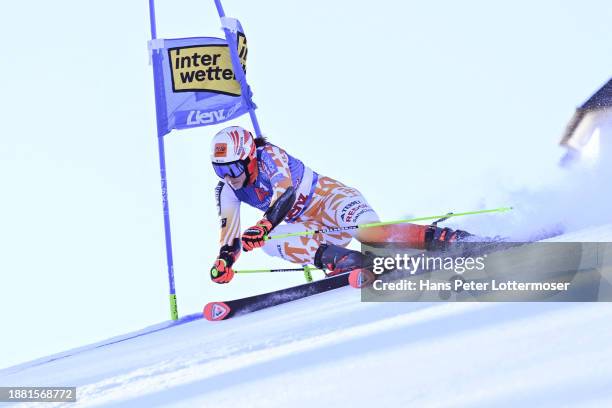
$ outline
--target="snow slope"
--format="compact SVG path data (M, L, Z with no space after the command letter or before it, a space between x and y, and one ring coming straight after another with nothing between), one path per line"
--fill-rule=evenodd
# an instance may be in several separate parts
M416 406L420 407L501 406L612 406L612 306L604 303L361 303L356 290L345 288L214 324L200 319L198 312L177 323L164 323L124 336L9 368L0 371L0 386L78 386L78 406L243 406L248 407L293 406ZM586 241L607 241L612 239L612 225L578 232L575 236ZM574 239L569 235L556 238L565 241Z

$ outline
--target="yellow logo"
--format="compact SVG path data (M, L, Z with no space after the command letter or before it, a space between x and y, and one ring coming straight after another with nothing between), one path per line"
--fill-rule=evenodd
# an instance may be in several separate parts
M241 95L240 86L236 80L231 62L228 45L200 45L174 48L168 49L173 88L173 92L190 92L207 91L236 96ZM244 34L238 32L238 53L243 71L246 72L247 43Z

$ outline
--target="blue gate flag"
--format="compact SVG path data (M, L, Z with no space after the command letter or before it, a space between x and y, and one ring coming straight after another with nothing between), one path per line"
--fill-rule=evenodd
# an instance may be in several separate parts
M213 37L193 37L177 39L153 39L149 44L153 66L156 91L156 106L158 121L158 136L162 136L174 129L181 129L218 124L236 118L256 107L251 100L252 95L242 98L240 85L235 76L227 40ZM246 72L247 45L245 36L238 22L238 29L233 33L242 70Z

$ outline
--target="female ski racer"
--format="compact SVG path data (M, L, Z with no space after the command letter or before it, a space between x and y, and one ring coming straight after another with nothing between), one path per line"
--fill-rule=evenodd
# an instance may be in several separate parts
M261 247L267 254L301 265L312 264L319 268L328 270L328 276L355 270L351 275L351 285L357 287L372 280L374 274L364 267L365 259L360 252L345 248L353 237L363 243L401 242L415 248L428 250L444 243L463 239L471 235L464 231L412 224L401 224L278 239L264 240L274 230L274 235L326 228L351 226L357 224L379 222L379 217L359 191L329 177L317 173L281 148L270 143L264 138L254 138L250 132L242 127L232 126L222 130L215 135L211 144L211 160L215 172L220 179L215 191L221 230L220 237L220 251L210 271L211 280L221 284L230 282L234 275L233 268L242 250L250 251ZM239 205L243 202L264 212L263 217L255 225L248 228L241 234Z

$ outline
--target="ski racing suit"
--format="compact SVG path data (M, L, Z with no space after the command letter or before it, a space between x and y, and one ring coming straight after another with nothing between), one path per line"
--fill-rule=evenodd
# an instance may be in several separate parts
M318 174L282 149L274 145L269 143L256 149L258 174L254 182L242 188L235 190L221 180L216 188L216 199L221 228L220 241L221 248L230 248L236 259L240 252L240 207L241 201L265 212L279 199L288 188L293 187L295 194L295 201L284 217L284 222L273 229L273 235L325 228L342 227L379 221L379 217L359 191L331 178ZM262 249L268 254L299 265L314 264L317 251L323 244L335 247L346 247L355 235L357 230L353 230L267 240Z

